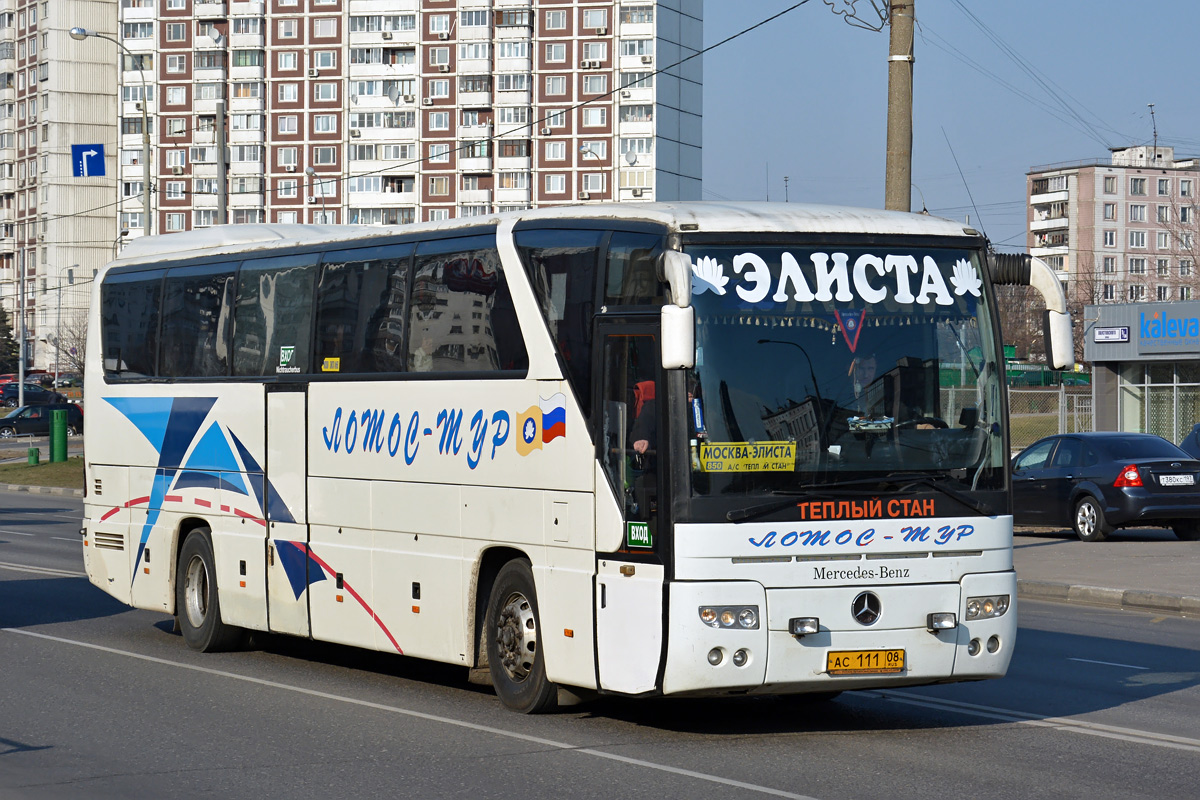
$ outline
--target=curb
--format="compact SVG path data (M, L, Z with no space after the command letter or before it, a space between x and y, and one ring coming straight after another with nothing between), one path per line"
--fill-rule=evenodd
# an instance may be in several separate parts
M1125 590L1092 586L1049 582L1018 580L1018 598L1076 603L1131 610L1138 610L1200 616L1200 597L1173 595L1144 590Z
M9 484L0 485L0 488L8 491L61 496L69 496L81 498L85 496L83 489L70 489L58 487L47 487Z

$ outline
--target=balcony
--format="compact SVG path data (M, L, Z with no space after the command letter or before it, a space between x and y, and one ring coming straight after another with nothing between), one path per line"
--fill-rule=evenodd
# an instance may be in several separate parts
M1055 202L1066 202L1069 198L1069 192L1065 190L1057 191L1031 195L1029 202L1032 205L1036 205L1047 204Z
M495 169L498 171L527 171L531 169L531 158L526 156L521 156L513 157L500 157L496 158L496 165Z
M498 204L505 204L526 203L530 202L530 191L527 189L500 188L495 191L495 202Z
M231 34L229 38L229 45L231 49L263 49L265 46L265 37L261 34Z
M491 107L492 103L492 93L487 91L479 92L460 92L458 96L458 105L465 108Z
M459 157L458 164L460 170L467 173L490 172L492 169L492 159L487 157Z
M490 203L492 194L491 190L485 189L478 189L474 190L460 190L458 193L458 202L466 204L479 204ZM508 191L524 191L522 190L505 190Z
M228 17L226 3L202 2L197 2L193 4L193 14L196 19L224 19Z
M1036 232L1063 228L1067 228L1069 223L1068 217L1063 217L1044 219L1036 219L1030 223L1029 228L1030 232Z

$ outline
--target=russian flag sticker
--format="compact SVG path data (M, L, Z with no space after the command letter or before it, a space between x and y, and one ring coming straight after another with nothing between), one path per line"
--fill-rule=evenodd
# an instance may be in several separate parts
M565 397L564 393L557 393L548 398L539 398L542 417L542 442L547 443L558 437L566 437Z

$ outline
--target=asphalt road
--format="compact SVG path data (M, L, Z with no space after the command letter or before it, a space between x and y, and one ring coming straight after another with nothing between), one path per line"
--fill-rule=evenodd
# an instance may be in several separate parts
M656 798L735 797L894 798L921 796L1101 798L1196 797L1200 744L1200 621L1062 604L1022 602L1020 639L1009 676L1001 681L845 694L831 703L813 704L800 699L602 701L542 717L522 717L503 710L488 689L467 685L463 669L280 637L260 637L244 652L206 655L188 651L164 615L127 609L83 579L78 539L79 499L0 492L0 798L287 797Z

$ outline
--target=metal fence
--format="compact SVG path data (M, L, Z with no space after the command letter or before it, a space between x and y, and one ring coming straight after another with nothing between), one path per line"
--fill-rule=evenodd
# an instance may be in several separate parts
M1014 452L1019 450L1046 436L1063 433L1089 432L1094 429L1094 420L1091 387L1074 387L1060 386L1041 389L1009 389L1009 399L1011 446Z

